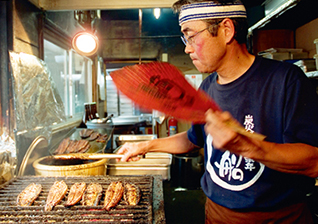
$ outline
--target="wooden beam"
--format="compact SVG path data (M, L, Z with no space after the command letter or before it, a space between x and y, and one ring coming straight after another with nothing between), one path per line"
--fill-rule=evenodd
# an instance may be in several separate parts
M90 1L84 0L28 0L39 8L47 11L68 10L92 10L115 9L120 9L143 8L157 8L155 7L164 8L171 8L172 4L177 0L141 0L143 1L137 0L88 0Z
M98 59L96 56L93 60L92 67L92 98L93 102L96 102L96 107L99 108L99 100L98 91L97 76L98 72L97 74L97 69Z
M40 7L40 2L39 1L41 0L29 0L29 2L30 2L39 8L40 8L39 5Z

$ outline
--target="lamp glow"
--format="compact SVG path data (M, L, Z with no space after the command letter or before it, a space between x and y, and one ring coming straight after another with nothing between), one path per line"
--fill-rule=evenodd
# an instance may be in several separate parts
M84 35L79 36L76 40L76 44L79 50L83 52L88 53L92 51L96 48L97 45L93 37L92 36L83 34Z
M154 8L153 12L156 19L159 19L161 13L161 9L159 8Z
M81 33L77 33L73 38L72 43L73 48L80 54L85 56L89 56L93 55L97 52L98 48L98 40L96 36L91 34L87 32L79 32Z

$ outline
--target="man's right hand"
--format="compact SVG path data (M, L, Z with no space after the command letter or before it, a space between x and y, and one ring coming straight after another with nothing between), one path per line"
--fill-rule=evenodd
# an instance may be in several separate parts
M148 151L148 145L150 141L142 141L144 142L130 143L126 143L118 150L117 154L121 154L125 155L119 160L118 158L117 161L127 162L128 161L136 161L140 160L141 157L137 156L140 155L145 155Z

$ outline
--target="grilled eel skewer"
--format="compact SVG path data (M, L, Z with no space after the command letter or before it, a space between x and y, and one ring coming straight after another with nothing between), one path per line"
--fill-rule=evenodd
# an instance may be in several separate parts
M98 183L90 183L87 187L82 198L82 202L81 203L82 205L91 206L96 206L98 205L100 200L102 196L103 189L101 185Z
M51 188L50 188L47 199L45 207L45 211L51 211L53 208L55 206L64 198L67 192L68 188L66 184L63 180L59 181L55 181Z
M126 183L124 186L124 192L123 197L125 201L128 205L137 205L139 203L141 196L141 192L139 187L134 184L130 183Z
M31 183L18 195L17 200L17 205L20 206L31 206L36 199L39 195L42 190L42 185L40 184Z
M111 182L105 193L105 196L104 207L102 207L108 211L113 207L115 207L117 204L121 199L123 195L124 189L123 183L119 181L117 182Z
M65 205L64 206L68 207L76 204L81 200L83 195L86 188L86 183L82 182L83 183L74 183L70 189L68 196L68 199Z

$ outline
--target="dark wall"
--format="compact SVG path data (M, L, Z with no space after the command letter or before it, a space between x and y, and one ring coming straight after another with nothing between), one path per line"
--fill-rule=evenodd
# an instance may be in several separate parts
M9 134L13 132L13 128L10 124L10 119L11 115L9 107L13 108L12 107L11 103L12 95L10 85L11 82L9 70L9 63L8 50L12 50L13 46L12 39L12 1L0 1L0 44L0 96L1 94L0 101L0 132L0 136L5 130Z

